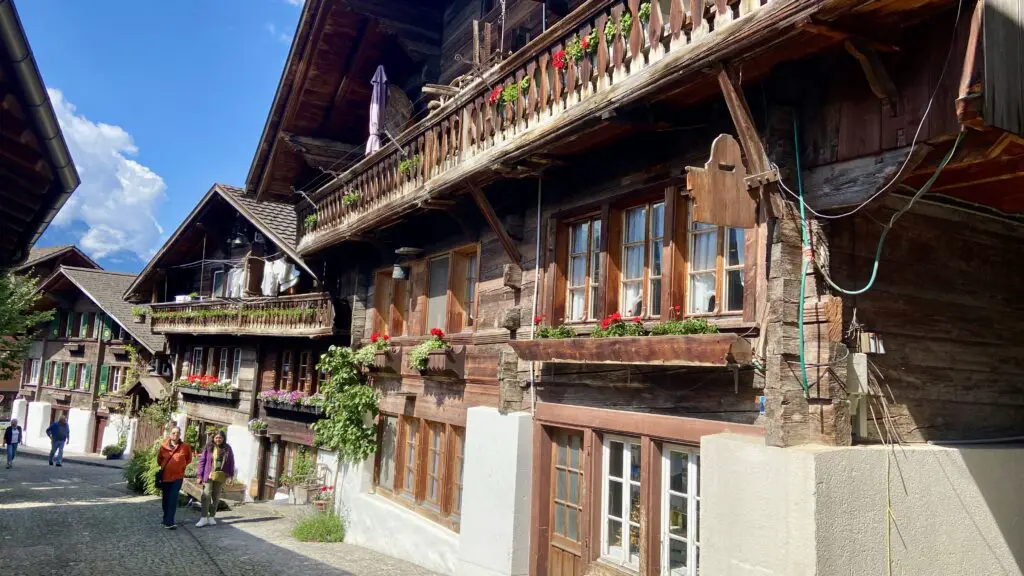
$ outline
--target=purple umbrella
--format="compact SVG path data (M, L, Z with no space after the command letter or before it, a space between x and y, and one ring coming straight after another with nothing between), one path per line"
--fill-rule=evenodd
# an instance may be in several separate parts
M369 155L377 151L380 147L381 143L379 134L383 128L384 115L387 107L387 95L388 91L387 80L383 65L378 65L375 73L372 79L373 88L370 109L369 136L366 147L365 155Z

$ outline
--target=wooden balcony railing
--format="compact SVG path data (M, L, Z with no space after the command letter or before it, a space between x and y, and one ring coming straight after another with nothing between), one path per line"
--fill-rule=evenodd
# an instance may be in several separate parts
M299 251L307 254L359 233L425 203L434 194L454 186L504 160L508 152L521 151L555 137L556 129L590 118L595 108L613 102L626 102L636 98L640 84L650 88L663 77L678 73L682 65L711 55L710 47L735 37L737 43L750 42L750 26L737 26L738 21L756 19L759 11L790 4L780 0L669 0L670 9L663 13L660 1L624 0L593 0L581 6L512 56L491 68L456 96L387 145L314 193L316 223L300 231ZM299 221L314 213L306 208Z
M292 336L325 336L333 333L334 311L328 292L269 298L239 300L235 299L219 299L197 302L152 304L150 318L152 330L157 333L172 334L226 334Z

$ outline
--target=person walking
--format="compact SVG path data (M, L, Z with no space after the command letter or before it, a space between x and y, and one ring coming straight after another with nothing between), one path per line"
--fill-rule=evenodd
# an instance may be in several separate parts
M54 465L54 458L56 454L56 466L61 468L62 464L64 447L69 441L69 429L66 417L62 415L57 422L52 423L45 432L51 441L51 449L49 455L49 465Z
M163 522L164 527L172 530L176 528L175 517L180 492L184 477L186 467L190 464L193 458L191 447L181 439L181 429L175 425L170 431L167 438L161 443L157 457L157 462L161 470L160 485L162 492Z
M23 438L23 431L19 424L17 418L11 420L9 427L5 431L3 440L6 447L6 468L11 469L16 455L17 449Z
M234 458L232 449L226 442L225 431L217 430L199 458L197 469L197 479L203 489L201 501L202 505L202 515L196 526L201 527L209 525L216 525L215 516L219 505L221 492L224 486L235 474Z

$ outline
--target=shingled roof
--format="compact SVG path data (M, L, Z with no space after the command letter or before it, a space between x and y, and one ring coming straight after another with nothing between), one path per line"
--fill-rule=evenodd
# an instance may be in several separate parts
M256 202L254 197L238 187L216 183L198 203L140 273L135 281L130 284L124 293L125 298L145 276L151 273L154 266L200 214L204 206L215 196L220 196L248 220L272 242L288 255L290 259L312 276L316 276L315 272L306 264L296 250L298 217L293 205L279 202Z
M31 267L51 258L57 257L70 252L76 252L82 259L93 264L96 269L102 268L74 245L68 244L55 246L36 248L32 248L25 262L15 268L15 271L20 271Z
M132 321L132 304L122 299L123 294L136 278L134 274L129 274L76 267L62 266L36 290L44 291L62 275L74 284L106 314L112 318L134 338L152 353L161 352L165 347L165 337L152 332L148 323L137 324Z

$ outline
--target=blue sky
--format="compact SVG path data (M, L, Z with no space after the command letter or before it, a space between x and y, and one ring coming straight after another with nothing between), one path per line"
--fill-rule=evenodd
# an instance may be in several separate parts
M138 272L214 182L243 185L278 82L301 9L302 0L184 0L169 2L50 0L20 0L16 5L83 182L36 246L76 243L108 270Z

